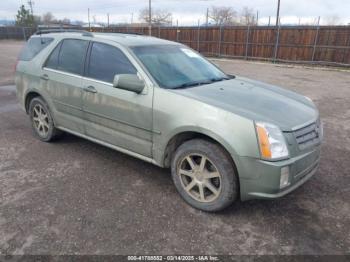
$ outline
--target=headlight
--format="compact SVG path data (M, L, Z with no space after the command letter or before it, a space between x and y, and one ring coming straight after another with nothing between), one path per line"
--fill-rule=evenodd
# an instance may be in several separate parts
M285 158L289 155L287 146L283 135L280 129L276 126L272 124L260 122L256 122L256 127L260 149L260 153L262 158L267 159L276 159Z

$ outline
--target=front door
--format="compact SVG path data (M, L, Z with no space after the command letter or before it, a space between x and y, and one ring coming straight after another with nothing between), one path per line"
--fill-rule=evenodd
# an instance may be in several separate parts
M83 93L82 97L85 122L85 129L86 135L144 156L152 157L152 109L153 89L146 86L143 93L139 94L130 91L114 88L112 84L115 74L137 74L137 71L125 54L118 48L114 46L102 43L92 42L89 49L88 56L83 84Z

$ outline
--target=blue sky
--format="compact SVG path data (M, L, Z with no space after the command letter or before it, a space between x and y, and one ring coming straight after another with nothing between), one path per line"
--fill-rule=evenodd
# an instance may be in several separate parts
M87 8L90 7L91 17L95 16L95 19L99 22L107 22L107 13L110 13L110 21L115 23L126 22L130 22L133 12L133 21L137 23L139 10L148 5L148 0L63 0L56 1L48 0L35 0L34 9L34 13L40 15L48 11L52 12L55 17L61 19L66 17L72 20L78 20L87 21ZM245 5L259 12L259 20L260 24L266 24L270 15L273 22L276 11L277 0L252 0L248 1L232 0L152 0L154 8L166 9L173 13L173 21L179 20L179 25L184 25L197 24L199 19L204 24L206 8L212 6L231 6L239 13ZM281 0L281 24L298 23L300 17L302 23L312 23L320 15L322 24L336 17L338 21L343 24L350 24L350 0ZM13 19L18 7L22 4L27 4L27 0L0 0L0 19Z

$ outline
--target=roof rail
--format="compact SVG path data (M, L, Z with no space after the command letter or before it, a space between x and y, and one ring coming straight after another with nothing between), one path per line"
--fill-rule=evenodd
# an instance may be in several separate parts
M119 34L123 34L138 35L145 35L143 33L139 32L116 32L115 33Z
M53 33L64 33L68 32L75 33L82 33L83 36L86 36L93 37L93 34L90 32L85 30L69 29L45 29L43 30L39 30L34 33L35 35L39 35Z

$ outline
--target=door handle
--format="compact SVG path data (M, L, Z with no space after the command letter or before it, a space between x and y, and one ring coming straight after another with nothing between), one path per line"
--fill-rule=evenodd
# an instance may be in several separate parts
M46 81L50 79L49 78L47 74L45 74L40 77L41 79Z
M91 86L87 86L89 87L85 87L82 89L86 92L95 93L97 93L97 89L96 91L95 87Z

